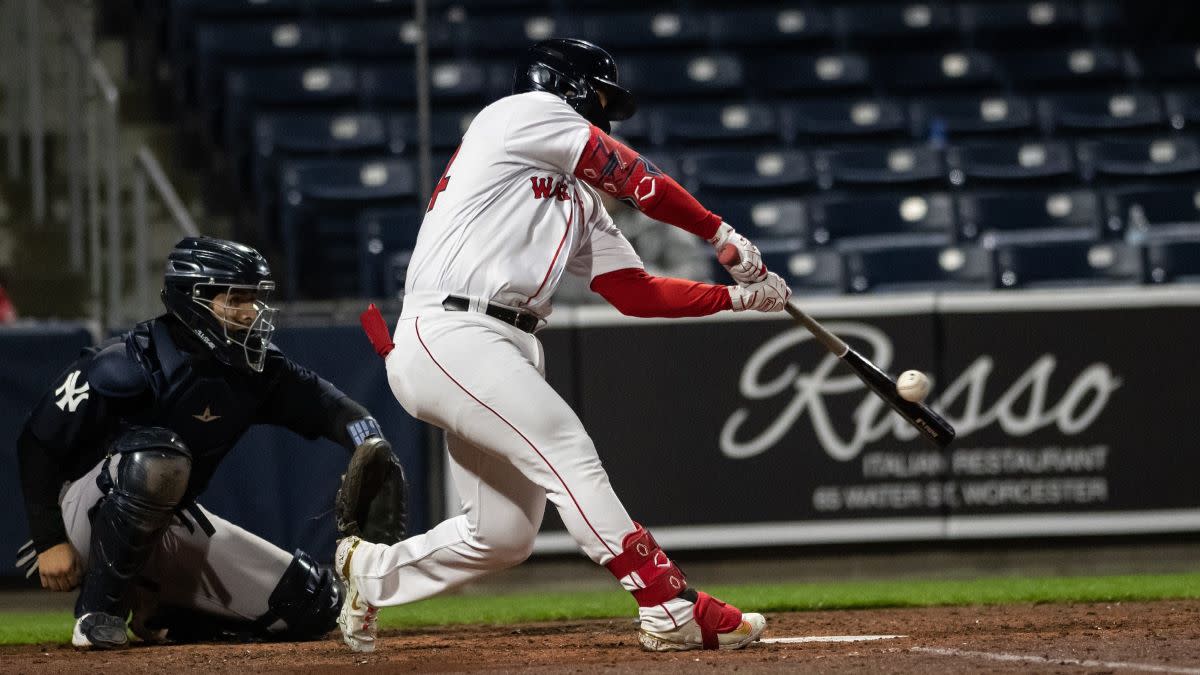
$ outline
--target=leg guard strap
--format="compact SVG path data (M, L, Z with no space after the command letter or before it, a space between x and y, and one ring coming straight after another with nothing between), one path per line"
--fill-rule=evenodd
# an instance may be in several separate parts
M701 633L704 649L714 650L719 648L718 634L727 633L736 629L741 625L742 617L741 611L703 592L698 592L694 607L694 616Z
M635 572L644 586L631 592L639 606L645 607L658 605L676 597L687 588L686 579L680 569L671 561L657 544L650 533L639 524L634 523L638 528L625 538L622 552L606 564L607 569L619 580Z

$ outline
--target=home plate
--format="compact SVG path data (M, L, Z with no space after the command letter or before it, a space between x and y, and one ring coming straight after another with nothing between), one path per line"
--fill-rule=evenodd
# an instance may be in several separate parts
M761 639L760 642L768 644L785 644L819 642L828 642L832 643L882 640L908 637L904 635L844 635L838 636L811 636L789 637L769 638Z

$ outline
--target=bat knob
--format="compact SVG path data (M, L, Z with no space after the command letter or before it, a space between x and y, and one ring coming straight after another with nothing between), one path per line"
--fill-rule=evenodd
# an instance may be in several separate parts
M736 247L731 244L727 244L722 247L718 253L718 261L725 266L732 266L738 264L740 261L740 256Z

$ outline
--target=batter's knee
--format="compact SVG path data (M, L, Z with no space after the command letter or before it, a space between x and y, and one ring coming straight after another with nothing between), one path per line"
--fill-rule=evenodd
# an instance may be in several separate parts
M532 552L538 528L522 518L522 520L506 522L505 527L494 527L486 530L478 529L471 533L470 545L488 560L494 568L512 567L519 564L528 558Z

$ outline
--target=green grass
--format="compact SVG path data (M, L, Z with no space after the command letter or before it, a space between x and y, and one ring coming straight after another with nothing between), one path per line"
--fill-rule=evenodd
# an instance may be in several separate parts
M1175 599L1200 599L1200 572L1187 574L1086 577L995 578L960 581L884 581L802 584L715 586L705 588L715 595L745 609L770 612L868 608L1027 603L1094 602ZM615 590L600 592L448 596L383 610L379 621L382 628L405 628L459 624L505 624L523 622L624 617L635 617L635 606L628 594ZM0 644L60 643L68 640L73 620L66 612L4 612L0 614Z

